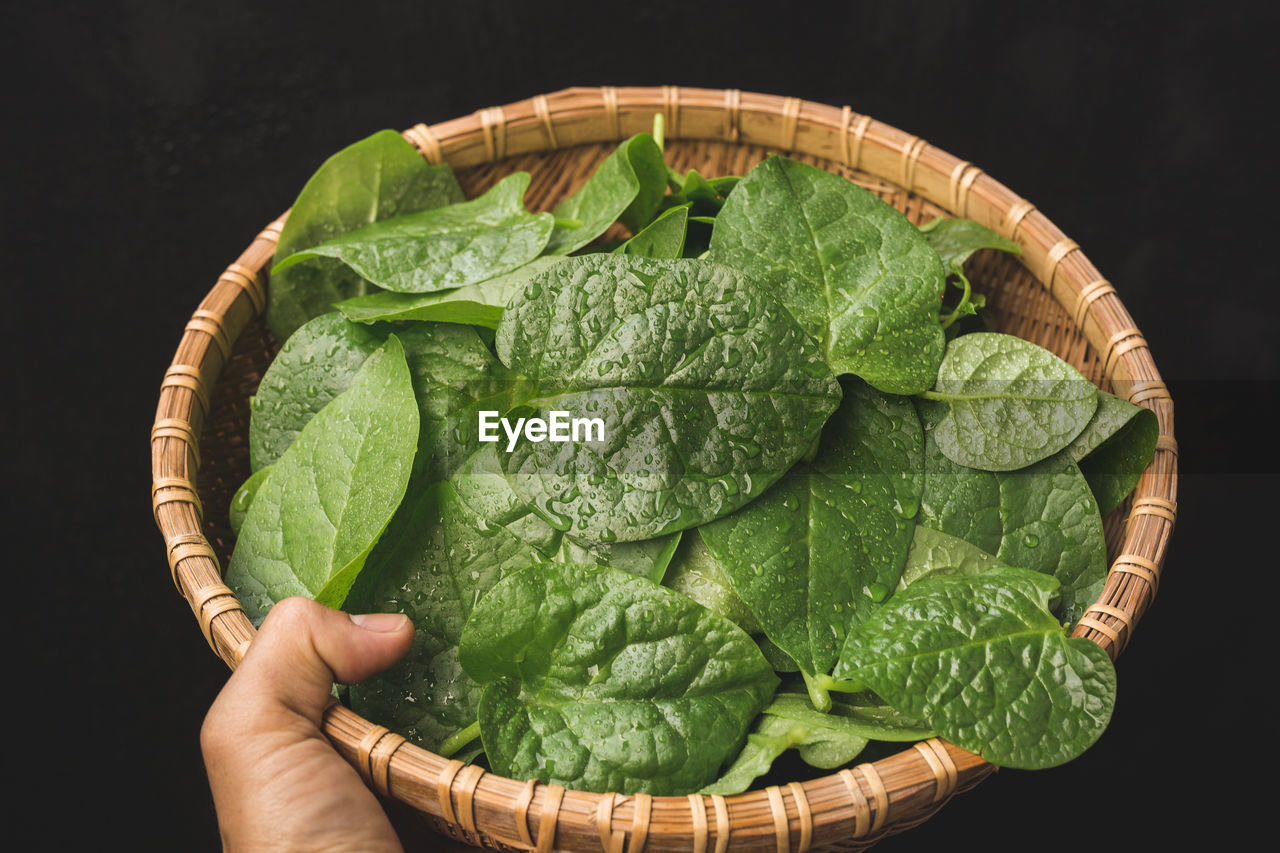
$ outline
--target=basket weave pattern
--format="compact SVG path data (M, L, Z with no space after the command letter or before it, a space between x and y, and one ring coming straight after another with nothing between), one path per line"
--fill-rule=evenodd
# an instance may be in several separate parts
M533 210L548 210L583 183L621 138L650 129L654 112L665 113L668 160L680 171L693 167L706 175L743 174L770 152L779 152L856 180L920 223L942 214L969 217L1018 242L1024 254L1018 259L983 251L969 265L976 291L986 293L995 327L1054 350L1104 389L1155 411L1161 429L1156 454L1130 500L1106 519L1110 573L1103 593L1074 629L1118 656L1154 597L1176 513L1177 461L1172 402L1144 339L1113 289L1074 242L1034 207L978 168L895 128L842 108L764 94L666 87L568 89L403 133L430 162L450 162L469 198L518 169L533 175L525 203ZM404 802L454 838L499 849L648 851L748 849L778 851L859 850L928 818L952 795L979 782L994 769L980 758L938 738L823 778L732 796L668 797L601 795L512 780L425 751L336 704L326 714L325 731L339 751L380 795ZM262 322L266 275L284 219L283 215L265 228L218 280L190 319L163 382L151 439L154 514L166 545L172 577L214 652L234 669L248 649L255 631L219 572L233 544L225 509L248 469L248 401L278 346Z

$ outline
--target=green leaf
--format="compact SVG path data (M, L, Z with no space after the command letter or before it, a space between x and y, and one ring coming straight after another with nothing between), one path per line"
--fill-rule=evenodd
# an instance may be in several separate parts
M757 643L763 655L777 673L798 673L801 668L780 648L764 635L756 637Z
M768 773L776 759L789 749L798 746L804 739L807 733L806 728L781 717L761 715L756 724L754 731L748 734L746 743L734 761L715 782L703 788L699 793L709 795L731 795L743 793L750 788L755 779Z
M676 207L664 212L637 234L613 250L613 254L623 254L654 258L678 258L682 256L688 224L688 207Z
M962 539L924 525L917 522L898 589L900 590L917 581L936 575L971 575L1006 566L999 559Z
M1099 504L1100 513L1105 515L1115 509L1133 489L1152 458L1159 435L1158 419L1153 411L1100 391L1097 410L1085 429L1066 448L1065 453L1077 462Z
M596 171L580 189L557 206L553 212L557 219L581 223L576 225L557 225L546 248L546 254L564 255L585 246L620 219L634 234L654 219L665 191L666 169L661 150L650 134L642 133L628 139L598 167Z
M887 598L897 586L912 537L912 524L920 502L924 473L923 442L920 421L910 400L881 394L853 377L844 383L844 400L824 429L815 459L797 466L759 498L736 513L701 527L701 536L768 637L811 676L829 673L849 632Z
M476 605L462 633L461 661L468 674L485 685L479 713L483 745L495 773L597 792L676 794L696 790L712 780L727 757L739 749L749 723L770 700L778 682L749 636L730 622L673 591L617 570L577 565L544 565L527 568L502 580Z
M1071 366L1046 349L1016 337L997 333L974 333L951 340L938 373L935 389L924 395L927 399L948 402L951 409L934 430L940 451L959 465L993 471L1007 471L1025 467L1063 449L1085 428L1097 408L1097 388Z
M666 536L637 542L598 543L579 540L569 536L562 537L560 550L556 556L557 561L573 564L596 564L624 571L630 574L645 578L656 584L662 582L683 535L677 532Z
M435 750L448 738L476 721L481 689L458 665L458 647L464 624L477 601L505 575L531 565L541 559L535 549L500 525L487 524L462 501L450 483L437 483L424 487L413 484L403 506L369 558L349 601L350 608L368 612L403 612L411 617L416 630L410 652L390 669L350 688L352 709L391 728L426 749Z
M342 302L336 306L348 320L360 323L370 323L382 321L431 321L475 325L496 330L507 304L513 296L521 291L532 278L563 261L558 257L539 257L508 273L477 283L439 292L416 294L381 291Z
M1098 738L1109 720L1114 703L1115 675L1110 659L1098 645L1086 639L1068 637L1046 606L1057 584L1051 577L1018 569L1002 568L971 576L937 576L911 585L849 636L834 676L866 684L898 711L924 719L945 738L997 765L1028 769L1056 766L1078 756Z
M275 251L275 262L376 221L463 201L463 195L448 164L432 166L396 131L384 130L346 148L329 158L308 181L290 210ZM331 310L334 303L369 292L371 285L339 262L324 258L271 274L268 291L267 324L278 340L283 341L308 320Z
M977 251L983 249L994 249L1017 255L1022 253L1018 244L971 220L944 218L939 217L920 227L928 243L937 253L946 266L959 268Z
M267 370L250 405L250 464L256 471L277 461L314 415L351 385L366 359L383 345L394 328L404 349L421 415L420 445L427 451L418 463L425 465L449 414L475 400L496 397L513 387L506 372L471 328L444 324L416 323L400 327L385 326L370 327L350 323L335 312L310 320L287 341Z
M538 256L546 245L554 223L551 214L528 214L521 201L531 178L523 171L505 178L479 198L376 222L294 254L276 264L272 274L311 258L328 257L339 259L362 277L384 289L404 293L432 292L478 283L512 271Z
M1061 453L1019 471L994 473L956 465L941 453L933 439L936 429L925 431L925 486L918 523L961 539L1005 563L1054 576L1061 584L1057 613L1073 623L1101 593L1107 570L1105 535L1097 505L1082 474L1069 457Z
M235 590L249 618L258 624L273 603L291 595L306 595L330 606L340 607L368 554L387 525L405 493L418 437L419 416L404 350L394 335L370 356L349 387L315 415L281 457L248 509L226 576L227 584Z
M499 358L530 381L527 408L517 414L549 419L551 410L603 421L603 440L566 443L522 439L500 460L514 491L556 527L594 541L635 541L695 526L732 511L758 495L800 457L840 399L840 390L813 344L781 306L730 268L700 261L589 255L572 259L537 278L510 305L495 336Z
M762 630L749 609L738 596L724 570L706 546L699 531L686 531L662 584L684 595L733 622L750 634L759 634Z
M780 298L806 331L819 341L827 362L836 373L854 373L882 391L899 394L916 394L932 386L944 350L944 335L937 319L945 280L943 265L920 233L900 212L846 179L782 157L772 157L759 164L737 183L718 215L711 240L712 258L733 266Z
M265 482L272 466L268 466L256 471L242 484L233 496L229 508L229 522L232 532L238 536L245 518L257 492Z

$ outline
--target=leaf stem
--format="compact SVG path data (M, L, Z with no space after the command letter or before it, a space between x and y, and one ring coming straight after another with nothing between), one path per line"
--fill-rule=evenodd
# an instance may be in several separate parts
M659 112L654 114L653 127L653 136L660 150L664 150L665 117L663 113Z
M942 328L946 329L962 316L967 314L974 313L971 301L971 283L958 266L952 266L952 272L957 275L962 283L963 292L960 300L955 309L940 319Z
M480 736L480 728L478 720L443 741L436 753L445 758L449 758L460 749Z
M570 229L583 228L584 222L577 219L562 217L554 217L554 226L557 228Z

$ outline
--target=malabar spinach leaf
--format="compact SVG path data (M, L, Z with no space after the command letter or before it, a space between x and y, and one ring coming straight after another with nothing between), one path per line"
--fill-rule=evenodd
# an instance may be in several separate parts
M458 665L458 646L466 619L479 599L503 577L543 559L534 548L499 525L488 524L461 501L448 482L422 487L411 485L409 496L367 561L351 595L351 607L370 612L402 612L410 616L416 628L413 644L405 658L383 673L351 687L351 708L393 729L427 749L436 750L444 740L476 721L481 689Z
M823 430L814 460L798 465L759 498L737 512L701 527L701 536L768 637L811 676L827 674L833 666L849 631L886 600L898 584L912 537L913 520L919 507L924 475L923 439L920 421L910 400L881 394L854 377L844 382L844 400Z
M621 571L593 566L539 565L514 573L498 584L476 605L463 631L460 658L468 674L485 685L478 717L485 751L495 772L590 791L620 791L674 794L696 790L712 780L723 763L741 744L748 725L772 697L778 681L749 637L735 625L677 593Z
M315 414L352 384L364 361L383 344L394 329L405 351L422 420L421 445L426 451L418 464L426 464L450 413L475 400L499 397L513 387L505 370L472 329L462 326L428 323L415 323L397 327L382 325L371 327L350 323L335 312L310 320L289 339L268 368L251 403L250 444L250 466L256 471L277 461Z
M777 294L805 330L817 340L834 372L857 374L879 390L897 394L914 394L932 387L944 351L944 336L938 317L945 280L943 264L916 227L894 208L842 177L781 157L771 157L755 167L737 183L716 219L711 241L711 258L734 266L766 289Z
M707 262L590 255L570 260L535 279L509 306L495 338L500 359L531 382L527 414L547 419L557 409L603 421L603 439L578 442L533 442L524 438L500 460L515 492L557 527L592 541L635 541L695 526L736 509L762 492L801 456L839 401L840 389L812 342L778 303L731 269Z
M559 221L546 248L546 254L567 254L581 248L599 236L616 221L620 221L634 233L652 221L659 209L666 186L666 169L661 150L650 134L638 134L623 142L600 166L580 189L554 209L554 215Z
M419 416L407 363L399 340L394 335L365 362L349 388L316 414L280 458L249 506L226 576L250 619L259 624L273 603L291 595L305 595L333 607L341 605L369 553L387 525L405 493L418 439Z
M1012 472L987 472L954 464L941 453L932 437L936 430L926 430L925 453L925 486L918 523L963 540L1008 564L1054 576L1060 583L1060 599L1055 609L1067 621L1077 620L1101 592L1107 569L1105 537L1097 505L1082 474L1067 455L1060 453L1027 468ZM936 412L924 413L928 424Z
M524 209L522 198L531 178L524 172L508 176L479 198L377 222L295 253L277 264L272 273L291 268L295 264L316 257L337 258L367 280L387 290L404 293L432 292L479 283L516 269L539 255L547 244L554 223L551 214L531 214Z
M1158 419L1153 411L1100 391L1097 410L1085 429L1067 447L1065 453L1077 462L1099 504L1100 512L1105 515L1115 509L1133 489L1152 458L1159 435Z
M648 579L656 584L662 582L682 538L681 531L663 537L635 542L596 543L579 540L569 536L563 536L557 558L561 562L573 564L594 564L606 566Z
M976 252L982 249L995 249L1017 255L1022 253L1018 244L971 220L966 219L936 218L919 228L930 246L935 250L946 266L959 268Z
M733 589L732 583L703 541L699 532L692 530L686 532L675 554L663 584L681 593L733 622L750 634L758 634L762 630L750 610Z
M960 538L918 523L915 527L911 544L898 589L925 578L937 575L972 575L1006 565L997 558Z
M687 205L667 210L634 236L612 251L616 254L623 254L654 258L677 258L682 257L687 230L689 214Z
M1098 738L1110 717L1115 695L1115 672L1104 650L1089 640L1069 637L1046 607L1057 583L1050 577L1018 569L1002 568L971 576L937 576L911 585L850 634L834 676L866 684L899 711L925 720L944 737L998 765L1027 769L1055 766L1076 757Z
M702 789L699 793L706 794L734 795L747 791L755 780L769 772L775 760L788 750L801 744L807 735L807 728L781 717L762 715L758 719L753 731L747 735L747 741L733 762L716 781Z
M1006 471L1022 468L1062 450L1085 428L1097 408L1097 388L1074 368L1048 350L1011 335L995 333L974 333L957 338L949 343L933 390L923 395L928 399L950 403L950 411L939 423L934 434L941 452L958 464L990 471Z
M347 319L360 323L370 323L382 321L431 321L473 325L493 329L497 328L506 305L532 278L562 261L560 257L539 257L508 273L480 282L440 292L416 294L381 291L342 302L336 306Z
M294 203L280 235L275 254L276 262L374 222L462 201L463 196L449 165L430 166L415 148L394 131L385 130L352 145L329 158L309 180ZM319 259L271 274L268 292L267 324L278 340L284 341L299 327L311 318L330 311L335 303L369 292L373 288L345 265L331 259Z
M258 491L265 481L271 469L271 465L256 471L241 485L233 496L229 508L229 522L232 532L238 536L249 509Z

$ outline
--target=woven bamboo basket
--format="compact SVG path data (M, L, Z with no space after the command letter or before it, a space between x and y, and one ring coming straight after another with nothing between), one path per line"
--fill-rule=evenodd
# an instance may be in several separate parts
M1016 241L1024 252L1019 259L984 251L970 262L969 277L987 298L996 327L1048 347L1104 389L1155 411L1160 427L1156 454L1130 499L1106 519L1110 571L1103 594L1074 629L1116 656L1131 639L1137 622L1154 598L1176 513L1177 457L1171 398L1144 339L1116 293L1078 246L1031 204L973 165L896 128L843 108L761 93L670 87L571 88L429 126L420 123L403 133L431 163L449 161L470 198L517 169L533 175L526 202L534 210L549 209L579 186L622 138L650 129L655 111L665 114L668 158L677 169L696 168L705 175L742 174L770 152L779 152L853 179L905 212L917 224L942 214L969 217ZM436 828L470 844L501 849L626 852L757 850L859 850L928 818L952 795L975 785L995 769L978 757L938 738L822 778L731 796L666 797L603 795L513 780L427 752L337 704L326 714L325 730L336 748L383 798L414 810ZM284 219L283 215L268 225L218 279L190 318L164 378L151 439L154 514L165 541L173 581L190 606L213 652L234 669L252 641L255 630L220 575L234 543L226 513L232 493L248 474L248 399L278 347L262 321L267 273Z

